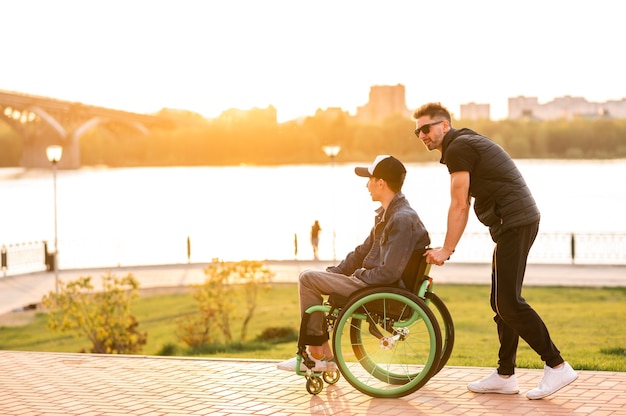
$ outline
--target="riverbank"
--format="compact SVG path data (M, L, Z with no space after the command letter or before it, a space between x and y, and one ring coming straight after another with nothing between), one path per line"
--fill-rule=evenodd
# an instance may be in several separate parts
M626 287L626 266L592 265L572 265L530 264L527 269L525 285L530 286L620 287ZM205 280L204 270L208 263L192 263L188 264L176 264L63 270L59 271L59 281L73 281L82 276L99 277L110 272L117 276L123 276L131 273L139 282L141 288L175 287L201 283ZM55 290L55 274L51 272L38 272L21 275L0 277L0 315L15 310L23 310L30 305L38 304L44 294ZM460 263L450 262L441 267L432 267L430 275L437 284L490 284L490 265L481 263ZM330 261L264 261L275 275L273 281L279 283L296 283L299 273L303 270L312 268L323 269L335 263Z

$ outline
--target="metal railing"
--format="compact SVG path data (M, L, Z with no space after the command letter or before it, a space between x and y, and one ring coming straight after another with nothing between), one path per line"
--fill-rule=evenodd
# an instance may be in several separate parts
M528 263L555 264L588 264L621 265L626 264L626 233L543 233L539 232L528 258ZM454 261L475 263L491 262L494 244L486 230L484 233L465 233L457 247L454 257ZM434 233L430 235L434 246L441 245L445 237L444 233Z
M0 248L0 268L3 276L7 276L7 273L16 274L33 272L47 270L51 270L53 258L53 253L49 253L47 247L47 242L43 241L30 242L4 245Z
M543 233L539 232L528 259L528 263L547 264L626 265L626 233ZM0 251L1 266L0 275L29 273L48 270L52 272L56 258L55 252L48 252L48 246L46 241L38 241L16 244L2 245ZM487 231L481 232L465 233L460 242L453 257L454 262L481 263L491 263L494 244ZM444 233L431 233L432 246L441 245L445 237ZM190 256L190 242L188 238L187 243L187 261ZM88 247L90 243L84 242L83 246ZM89 265L80 265L85 268Z

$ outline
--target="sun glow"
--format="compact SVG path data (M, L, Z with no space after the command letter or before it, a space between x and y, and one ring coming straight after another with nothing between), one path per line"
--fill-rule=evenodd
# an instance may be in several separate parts
M440 101L456 112L461 104L472 102L491 104L492 119L506 117L507 99L518 95L535 96L544 102L563 95L582 96L593 102L626 97L621 81L626 65L615 51L622 37L620 4L609 0L567 5L568 19L553 19L564 12L559 2L471 2L456 0L428 3L403 0L383 4L372 0L335 2L327 0L313 2L232 0L219 2L122 0L84 2L35 0L28 2L9 2L3 6L3 21L0 30L5 40L19 33L20 42L5 42L2 55L12 59L0 69L0 89L149 114L167 108L195 111L207 117L215 117L225 110L276 107L279 122L314 114L318 108L339 107L351 113L367 102L370 86L405 84L407 106L412 109L427 101ZM579 59L582 49L604 58L600 68L594 59ZM471 29L466 23L471 16Z

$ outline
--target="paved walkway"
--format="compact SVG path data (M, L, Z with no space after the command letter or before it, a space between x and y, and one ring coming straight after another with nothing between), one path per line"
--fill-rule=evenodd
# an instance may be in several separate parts
M526 274L526 285L589 286L626 287L626 266L594 265L552 265L530 264ZM192 264L156 265L148 266L63 270L59 271L59 279L63 281L72 281L82 276L100 277L110 272L119 277L132 273L139 281L141 288L168 287L187 285L193 283L201 283L206 279L203 271L206 267L206 263ZM23 308L28 305L39 303L43 295L55 289L55 274L50 272L39 272L29 274L0 277L0 314ZM436 284L456 283L471 284L490 284L490 264L458 263L451 262L441 267L433 266L429 275L435 279ZM334 263L326 261L266 261L265 263L275 274L274 282L296 282L300 271L310 268L324 268Z
M486 395L470 393L465 386L469 382L487 375L489 370L470 367L446 367L417 392L403 398L393 399L376 399L360 393L342 379L335 385L326 385L317 397L306 392L304 377L275 369L276 362L182 358L22 352L0 351L0 414L4 416L45 415L268 415L292 416L313 415L493 415L591 415L595 416L626 415L626 373L580 371L578 381L545 399L530 402L523 394L538 384L542 376L542 370L519 369L517 373L522 391L519 395Z

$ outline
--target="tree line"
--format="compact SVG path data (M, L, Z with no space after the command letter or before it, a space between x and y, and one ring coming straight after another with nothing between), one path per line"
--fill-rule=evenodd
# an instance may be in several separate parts
M98 126L83 136L80 143L81 162L83 166L102 165L113 167L156 166L212 166L250 164L258 165L301 164L327 163L329 158L322 150L323 146L332 144L342 146L336 162L350 162L368 160L375 154L391 154L407 162L433 161L439 158L438 152L428 152L413 134L414 120L398 115L376 123L355 122L347 113L318 111L317 115L280 124L272 118L253 112L235 119L229 117L207 120L193 113L181 115L175 128L153 130L144 135L118 125ZM453 126L470 128L502 145L514 158L607 159L626 157L626 119L594 119L577 118L565 120L538 121L534 120L453 120ZM23 139L6 124L0 122L0 167L19 166Z

